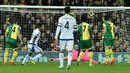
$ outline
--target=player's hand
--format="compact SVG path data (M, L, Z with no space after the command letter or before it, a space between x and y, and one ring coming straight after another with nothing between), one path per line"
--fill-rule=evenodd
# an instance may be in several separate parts
M58 42L58 38L56 38L54 42L55 44L55 46Z
M21 45L23 45L23 42L20 42Z
M55 41L56 44L58 42L58 38L56 38Z
M104 36L102 36L103 41L104 40Z

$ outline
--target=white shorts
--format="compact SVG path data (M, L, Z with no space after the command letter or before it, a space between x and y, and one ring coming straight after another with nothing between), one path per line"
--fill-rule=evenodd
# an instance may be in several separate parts
M60 40L60 51L62 51L66 49L68 50L66 51L72 51L73 49L74 44L74 40Z
M36 45L33 46L32 44L28 44L28 52L34 52L38 53L44 50L41 49L41 48Z

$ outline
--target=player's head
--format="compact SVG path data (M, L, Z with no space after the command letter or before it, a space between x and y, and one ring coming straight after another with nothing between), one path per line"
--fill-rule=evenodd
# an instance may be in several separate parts
M36 24L36 28L37 28L41 29L42 28L42 24L41 23L37 23L39 24Z
M12 22L13 24L17 24L18 22L19 21L15 18L12 18Z
M87 18L87 14L82 14L81 19L82 22L86 22Z
M69 14L70 12L70 7L68 6L66 6L65 9L64 9L66 14Z
M108 16L105 16L105 20L107 21L111 21L111 19L110 15L106 15Z

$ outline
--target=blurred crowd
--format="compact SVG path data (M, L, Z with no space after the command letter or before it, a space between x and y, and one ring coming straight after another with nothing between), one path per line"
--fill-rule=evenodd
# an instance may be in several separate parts
M21 47L23 51L27 51L27 43L30 39L32 32L35 28L35 27L38 23L42 23L43 30L41 36L41 40L39 42L39 46L44 50L51 51L55 51L53 52L59 51L59 48L55 47L53 43L54 39L54 37L56 29L58 22L58 18L64 14L62 13L30 13L16 12L0 11L0 20L1 18L0 25L0 49L4 49L5 45L4 37L4 33L7 27L11 22L11 15L16 18L18 19L18 23L22 28L21 32L22 34L24 45L25 46L20 47L21 50ZM127 37L125 36L128 36L127 31L127 23L129 26L130 20L130 19L126 19L124 13L120 10L118 11L114 11L104 12L94 13L86 14L87 19L86 22L92 25L91 26L93 31L93 35L92 35L94 39L93 40L94 47L94 51L99 52L103 52L104 50L103 42L102 37L102 32L103 28L102 23L103 25L102 17L107 16L105 15L110 15L113 23L118 27L119 27L118 31L116 33L115 40L115 44L114 51L117 52L125 52L130 51L130 44ZM75 43L74 48L76 49L80 48L79 43L79 33L77 32L74 33L75 39ZM77 13L74 15L73 15L76 19L77 21L77 25L81 23L81 15L83 14Z
M31 5L46 6L67 6L65 5L74 6L126 6L124 5L129 6L130 1L128 0L0 0L0 4L5 5Z

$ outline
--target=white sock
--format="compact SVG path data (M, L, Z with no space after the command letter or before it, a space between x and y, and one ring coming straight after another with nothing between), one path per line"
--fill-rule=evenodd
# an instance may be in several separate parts
M38 54L33 58L31 59L34 60L35 60L43 56L42 55L40 52L39 54Z
M32 60L33 57L31 56L30 55L29 60Z
M64 59L64 54L65 53L61 52L59 53L60 65L62 67L63 67Z
M72 57L72 52L68 52L68 64L66 65L71 65Z
M22 62L23 65L28 59L29 57L29 54L27 54Z

